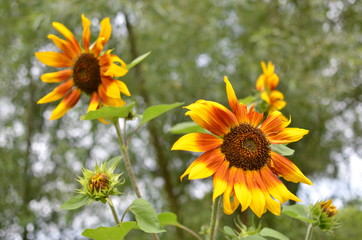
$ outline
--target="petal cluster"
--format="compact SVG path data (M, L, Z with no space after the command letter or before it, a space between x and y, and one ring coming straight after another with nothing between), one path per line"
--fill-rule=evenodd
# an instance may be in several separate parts
M286 106L286 103L284 99L284 95L280 91L276 90L276 88L279 82L279 78L277 74L274 72L275 68L275 66L269 61L267 65L265 62L261 62L261 65L263 72L258 78L256 82L256 89L261 92L261 99L262 99L267 103L268 107L268 112L270 113L276 110L280 110Z
M50 119L53 120L61 118L65 113L76 105L83 92L90 97L88 111L95 110L103 106L121 106L125 104L121 97L121 93L127 96L131 95L125 83L114 78L124 76L128 71L125 63L117 56L111 53L112 50L108 50L102 53L103 48L108 41L111 35L112 29L109 18L103 19L100 24L100 32L95 42L91 46L90 41L91 34L90 29L91 22L82 14L82 21L83 30L82 39L82 46L76 39L72 32L62 24L58 22L53 22L53 27L65 38L63 39L49 33L48 37L61 52L37 52L35 55L39 61L50 67L66 68L55 72L46 73L41 76L42 81L48 83L60 83L51 92L38 101L39 104L48 103L62 99L58 105L52 112Z
M252 170L235 166L228 160L221 147L225 143L224 137L240 126L248 126L262 132L264 138L271 144L285 144L300 140L309 130L288 127L291 121L287 119L278 111L274 111L263 121L263 114L256 112L253 107L249 108L238 101L231 83L225 78L228 100L231 110L220 104L212 101L200 100L186 107L189 111L185 113L196 123L211 133L190 133L183 136L174 143L172 150L183 150L197 152L203 152L186 170L182 175L181 179L188 175L188 179L199 179L213 176L213 200L223 194L224 213L229 214L233 213L240 204L242 212L250 207L253 212L259 217L268 210L276 215L280 215L280 205L289 200L300 201L300 199L290 192L281 181L279 176L289 181L312 184L310 180L304 176L297 166L285 157L270 150L270 154L266 162L257 169ZM259 160L257 155L254 160Z

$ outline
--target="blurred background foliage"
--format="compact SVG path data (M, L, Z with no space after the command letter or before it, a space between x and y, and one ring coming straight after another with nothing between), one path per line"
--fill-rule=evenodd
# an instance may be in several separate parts
M137 68L133 69L123 78L133 95L126 100L137 102L137 111L141 113L146 106L182 101L188 104L202 98L227 104L223 76L228 76L240 99L254 93L255 81L261 72L260 61L272 61L281 80L278 89L285 94L287 105L283 112L292 116L292 125L311 130L302 141L290 146L297 151L291 158L312 180L342 178L348 181L330 197L339 199L341 226L334 235L318 232L315 239L361 239L362 229L355 226L362 223L360 193L350 188L353 181L349 176L348 168L351 157L361 162L362 154L362 70L362 2L353 0L343 1L316 0L312 1L283 0L246 1L234 0L184 1L148 0L126 1L82 0L43 1L7 0L0 2L0 154L1 158L0 173L0 239L81 239L82 229L113 225L109 208L99 203L74 211L61 211L60 205L71 197L78 184L74 180L80 172L82 165L90 168L99 162L120 154L113 127L96 122L82 121L78 118L85 113L88 100L85 96L78 105L59 121L47 121L55 104L36 105L36 101L52 89L54 85L42 83L39 78L42 73L53 71L33 58L36 51L55 50L47 34L59 34L50 26L53 21L62 22L81 39L81 13L92 20L92 41L98 36L99 21L110 16L113 28L111 39L106 46L128 63L137 56L149 51L153 53ZM185 109L178 109L148 124L133 140L131 146L133 164L143 192L158 211L172 211L178 214L180 221L197 232L203 225L208 224L211 204L211 179L179 182L179 177L196 155L184 152L170 152L171 145L178 138L167 131L173 124L190 120L184 116ZM263 218L263 224L281 231L292 239L302 239L306 226L285 217L275 217L268 214ZM123 195L114 200L120 214L135 198L129 185L125 187ZM171 226L161 239L191 239L189 234L176 231ZM239 210L232 216L223 216L222 225L231 225ZM128 239L148 239L145 235L134 232ZM289 190L298 191L298 184L288 184ZM250 221L250 212L242 215L245 222ZM308 202L309 192L307 190L302 199Z

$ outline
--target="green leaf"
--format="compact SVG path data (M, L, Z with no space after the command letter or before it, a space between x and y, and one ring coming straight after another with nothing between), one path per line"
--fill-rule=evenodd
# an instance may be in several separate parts
M271 144L271 147L272 151L276 152L282 155L283 156L289 156L294 154L294 150L290 148L285 145L281 144Z
M306 206L302 204L294 204L296 205L287 206L283 206L282 211L282 213L290 217L300 220L305 221L309 223L314 223L315 221L309 218L308 215L308 211Z
M127 64L127 68L128 70L130 69L141 62L142 61L149 55L150 55L151 51L148 52L140 56L135 59L129 64Z
M265 228L262 229L259 234L264 237L270 237L281 240L288 240L290 239L283 234L273 229L265 227Z
M107 169L111 168L115 168L121 160L121 156L117 156L107 161L106 162L106 167Z
M258 234L254 235L248 236L242 239L249 240L267 240L267 239L263 237Z
M170 225L174 226L178 226L182 225L178 222L177 217L177 215L171 212L163 212L165 213L161 213L158 215L158 219L161 225L164 226Z
M139 229L139 228L136 223L137 222L130 221L132 222L125 222L113 227L99 227L96 229L88 229L84 230L82 234L83 236L97 240L120 240L124 238L128 232L132 230L133 229Z
M102 118L112 121L118 118L123 118L127 117L133 108L135 104L135 103L128 104L130 105L119 107L103 107L94 111L91 111L80 117L82 121L83 120L92 120Z
M254 102L256 101L254 100L256 100L254 96L249 96L238 100L238 102L243 104L246 105L250 104Z
M77 195L73 197L64 203L61 207L61 209L66 210L71 210L79 208L93 201L92 199L85 195L81 194L77 194Z
M179 123L170 128L169 131L170 132L173 134L178 134L195 133L206 133L207 131L203 128L192 121L189 121L185 122Z
M233 237L237 237L236 233L234 231L231 227L227 226L224 226L223 229L224 233L228 236Z
M156 213L151 204L146 201L146 200L139 198L138 197L129 207L129 209L135 216L137 224L142 231L149 233L154 233L165 232L159 221Z
M144 111L143 116L141 123L141 125L161 115L166 112L171 110L184 104L183 102L176 102L178 103L170 104L165 104L157 105L149 107Z

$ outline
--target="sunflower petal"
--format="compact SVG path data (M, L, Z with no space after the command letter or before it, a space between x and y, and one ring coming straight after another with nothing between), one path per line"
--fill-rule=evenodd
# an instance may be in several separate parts
M117 86L118 84L119 91L123 94L127 96L131 96L131 95L126 84L122 81L118 80L116 80Z
M123 67L116 64L112 63L109 67L107 71L103 74L106 76L113 77L121 77L125 75L128 71L127 69Z
M229 164L230 164L228 161L224 161L215 173L213 177L214 192L213 193L213 201L219 196L222 194L223 194L227 187L228 183L228 176L229 170L228 172Z
M301 201L301 200L289 191L286 187L277 177L271 170L269 167L263 167L265 168L261 169L260 174L264 182L264 183L267 188L270 195L271 195L281 203L283 203L289 200L290 199L294 201Z
M55 120L60 118L69 110L74 107L79 100L82 92L80 89L76 88L68 94L59 104L52 112L51 117L50 115L50 120Z
M189 173L189 177L187 177L191 180L196 179L200 179L209 177L214 174L222 163L224 159L224 157L220 151L220 150L216 149L211 151L206 152L200 156L196 161L195 159L195 164L193 164L192 168Z
M55 45L62 51L72 59L76 59L77 57L76 49L74 49L74 47L72 44L65 40L61 39L58 37L52 34L50 34L49 33L48 38L52 40Z
M71 67L73 64L73 62L71 58L67 55L63 53L57 52L36 52L35 55L38 59L39 61L48 66L55 67Z
M281 130L288 126L290 124L291 120L287 120L281 112L277 111L272 111L274 112L270 113L263 123L261 124L260 128L264 133L267 137L271 134L273 134L277 133Z
M283 129L277 133L273 134L267 136L268 140L273 144L279 144L295 142L300 140L304 135L308 134L309 130L307 130L299 128L286 128L284 129Z
M269 194L265 193L264 195L266 202L266 208L275 215L279 216L280 214L281 209L280 208L280 203L272 199Z
M110 23L110 18L107 17L102 20L100 24L100 30L99 37L97 37L102 39L101 45L102 43L103 47L108 41L111 35L112 29L112 27Z
M119 98L121 97L117 82L115 81L118 81L111 78L106 77L102 77L102 86L103 84L105 91L106 89L106 94L108 97L115 98Z
M87 19L83 13L82 16L82 20L83 32L82 39L84 50L87 54L89 52L90 40L90 24L91 24L88 18Z
M254 110L254 106L252 106L247 114L247 118L248 120L247 122L251 124L251 125L256 127L256 125L257 127L263 118L265 116L261 113L259 113Z
M67 69L56 72L46 73L42 75L40 77L43 82L50 83L58 83L64 81L68 79L72 76L72 70L70 69Z
M79 45L79 44L71 31L62 24L58 22L53 22L53 27L57 30L73 45L74 49L76 49L77 53L79 54L81 53L81 49Z
M96 110L96 108L97 110L100 103L100 100L98 95L95 91L94 93L92 93L91 99L89 104L87 112Z
M181 150L197 152L203 152L208 151L214 149L218 147L222 144L223 140L214 136L210 134L204 133L190 133L183 136L174 143L171 150Z
M246 171L246 176L247 184L250 190L251 194L252 202L251 200L250 207L251 209L259 218L265 213L266 209L266 202L264 194L264 192L261 188L257 183L259 181L256 171Z
M74 83L73 79L69 79L69 80L61 84L52 91L42 98L36 103L41 104L52 102L58 100L66 95L71 89L74 85Z
M238 124L237 120L234 114L228 109L222 105L218 103L210 101L200 100L184 108L191 110L184 115L189 115L193 121L202 127L208 130L214 134L220 136L222 136L229 132L230 129Z
M271 152L271 159L273 164L272 171L280 175L285 179L288 181L295 182L295 183L300 182L312 185L312 182L302 173L298 167L289 160L283 156L275 152Z
M126 103L125 101L120 98L113 98L109 97L106 93L106 90L103 84L100 84L98 88L98 93L102 103L106 106L120 107L125 105Z
M230 106L232 110L236 116L239 123L247 121L247 109L245 105L239 103L234 90L232 86L227 77L224 77L224 81L226 84L226 89L228 101Z
M232 186L228 186L227 190L224 192L223 197L223 209L224 213L229 215L235 212L235 211L238 207L240 204L238 200L235 196L231 194ZM230 201L231 196L233 199L233 201Z
M251 200L251 195L250 191L247 186L246 183L245 177L245 173L242 169L238 169L235 175L234 184L234 188L235 194L237 198L241 204L242 208L242 211L245 211L250 205L252 198Z

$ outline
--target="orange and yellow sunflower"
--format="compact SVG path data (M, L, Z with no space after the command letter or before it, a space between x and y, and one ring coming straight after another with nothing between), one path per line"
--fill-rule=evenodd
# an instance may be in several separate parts
M223 209L226 214L232 214L241 203L241 210L245 211L249 207L259 218L268 210L276 215L280 215L280 205L288 200L300 201L300 199L290 192L278 177L282 177L288 181L312 184L310 180L304 176L297 166L285 157L272 150L271 144L285 144L297 141L307 134L308 130L288 127L291 121L286 119L279 111L274 111L263 121L263 114L256 112L252 106L249 110L244 104L239 103L231 84L225 76L226 90L231 111L223 105L212 101L200 100L186 107L189 111L185 113L196 123L211 133L190 133L183 136L174 143L172 150L183 150L204 153L192 163L182 175L180 180L187 175L189 179L200 179L213 176L213 201L219 196L223 194Z
M92 45L90 43L90 22L82 13L82 23L83 27L82 46L76 39L72 32L62 24L58 22L53 22L53 27L61 33L65 39L60 38L52 34L47 35L62 52L36 52L35 55L39 61L49 66L64 69L56 72L46 73L41 76L42 81L48 83L61 83L55 89L37 102L41 104L56 101L63 98L56 108L52 112L50 119L53 120L61 118L68 110L74 107L79 100L82 93L84 93L90 97L90 102L88 107L88 111L95 110L103 105L119 107L125 104L121 97L121 93L127 96L131 95L125 83L113 78L124 76L128 71L126 65L118 56L111 54L112 49L102 52L105 45L109 40L112 30L109 18L103 19L100 24L100 32L98 37Z
M279 82L279 78L278 75L274 72L275 68L275 67L270 60L266 66L266 63L262 61L261 64L261 65L263 72L258 78L256 82L256 89L259 91L269 91L274 90L277 86Z
M286 106L286 101L284 101L284 94L277 90L275 90L279 82L279 78L277 74L274 72L275 68L275 67L270 60L266 66L265 62L261 62L261 65L263 72L258 78L256 82L256 89L261 92L261 96L260 96L268 105L268 113L270 113L276 110L280 110Z

